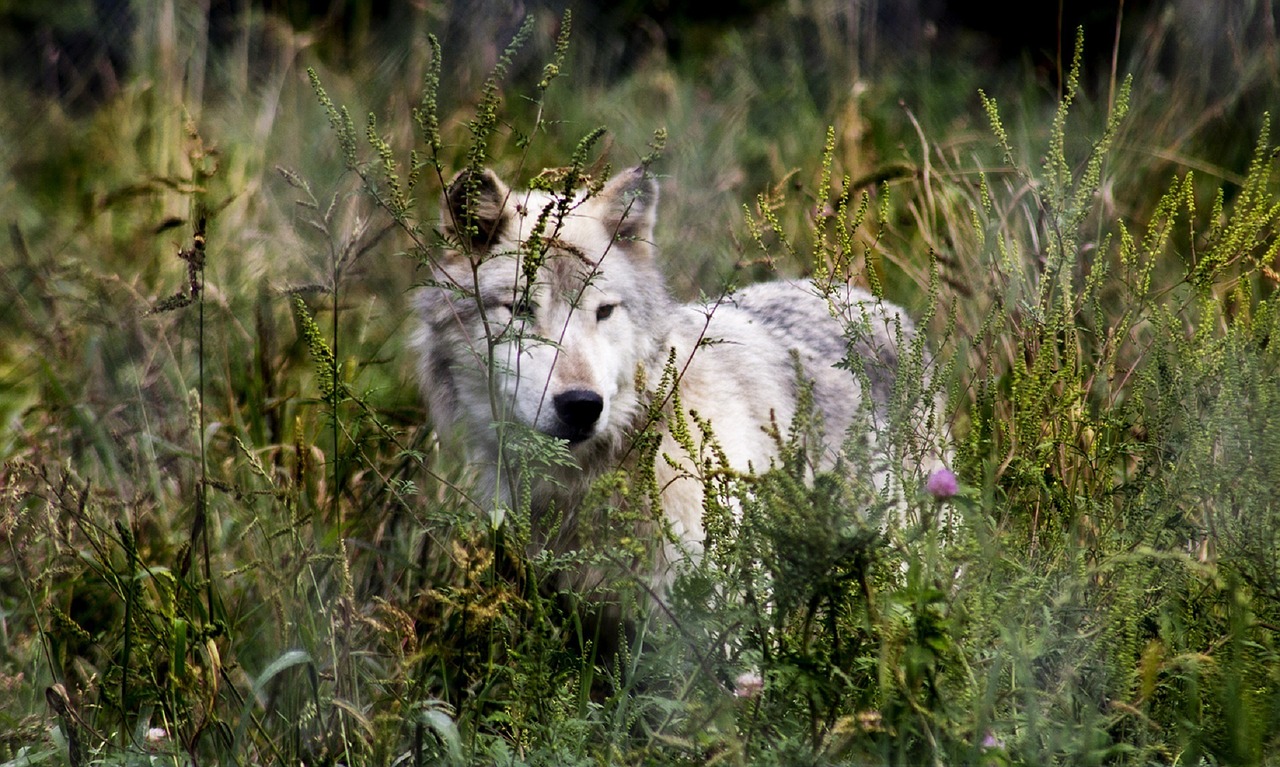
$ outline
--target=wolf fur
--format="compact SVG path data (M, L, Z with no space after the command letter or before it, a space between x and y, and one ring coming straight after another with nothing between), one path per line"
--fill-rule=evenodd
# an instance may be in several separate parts
M742 472L767 470L779 454L778 432L786 436L807 381L826 440L817 448L826 467L835 463L845 436L866 401L878 418L884 415L898 368L899 339L913 336L913 326L902 310L850 285L832 302L807 281L777 281L753 285L713 304L677 304L666 290L652 242L659 188L651 175L638 167L615 176L594 193L576 192L570 197L539 191L512 191L491 171L461 174L449 187L443 206L443 231L451 244L416 300L422 321L415 338L421 386L438 432L461 442L479 475L477 486L489 500L512 505L522 492L505 427L527 427L565 442L572 465L552 467L526 488L535 519L556 519L557 529L543 532L538 543L562 550L583 545L574 514L593 482L606 471L637 459L632 440L646 426L652 398L670 360L678 374L678 402L686 419L693 413L707 422L730 468ZM672 565L703 550L703 469L671 433L671 417L655 425L662 440L654 463L667 535L655 558L656 581L665 583ZM831 306L842 306L862 320L866 331L851 347ZM852 359L864 376L834 365ZM700 453L702 434L690 428Z

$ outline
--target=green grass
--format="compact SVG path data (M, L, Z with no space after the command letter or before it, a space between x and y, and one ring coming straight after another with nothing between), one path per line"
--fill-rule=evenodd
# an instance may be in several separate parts
M0 763L12 763L881 764L1274 764L1280 729L1280 414L1277 157L1264 108L1277 102L1280 47L1242 12L1222 22L1234 49L1199 64L1182 49L1187 20L1175 13L1144 22L1146 46L1119 59L1120 78L1083 69L1061 88L1017 67L997 72L941 56L867 57L874 31L840 31L834 2L803 11L776 8L688 61L651 59L610 81L592 72L608 46L539 14L486 95L485 80L510 39L483 25L437 49L426 40L449 26L439 11L403 11L386 27L353 25L343 41L257 17L220 49L180 4L161 3L140 21L135 69L116 98L84 116L4 81L18 107L0 117L0 214L8 230L0 290L0 708ZM591 556L527 556L519 509L499 528L468 492L466 466L433 432L414 385L407 292L440 248L435 230L441 184L467 164L490 165L517 184L559 166L601 125L608 130L581 159L590 173L637 164L665 129L658 242L674 291L685 299L778 272L849 273L927 319L963 492L938 502L908 483L907 520L884 529L865 521L881 500L843 475L805 476L802 453L761 478L726 477L714 492L709 557L677 579L670 610L645 616L643 590L619 588L639 616L637 641L608 663L583 650L590 627L536 586ZM759 672L760 696L734 696L735 679ZM903 450L921 447L907 429L886 436ZM797 53L816 23L819 57Z

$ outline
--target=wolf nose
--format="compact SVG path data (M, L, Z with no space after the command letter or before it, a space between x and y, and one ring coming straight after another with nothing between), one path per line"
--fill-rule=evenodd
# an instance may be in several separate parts
M571 441L580 441L590 436L594 426L603 409L604 403L603 398L596 392L584 389L572 389L554 396L553 403L557 417L566 428L565 436Z

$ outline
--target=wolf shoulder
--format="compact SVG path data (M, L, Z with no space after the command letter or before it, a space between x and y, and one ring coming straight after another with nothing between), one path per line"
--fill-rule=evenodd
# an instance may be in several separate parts
M800 384L810 385L815 406L830 428L842 429L851 423L864 398L862 381L869 383L874 409L881 410L891 393L898 368L898 344L914 335L914 327L902 309L853 286L839 286L835 292L821 290L809 280L778 280L751 285L713 304L682 306L669 343L677 352L677 364L683 364L681 387L687 403L701 408L713 422L766 424L772 421L785 427L795 413ZM857 365L865 376L851 374L849 364Z

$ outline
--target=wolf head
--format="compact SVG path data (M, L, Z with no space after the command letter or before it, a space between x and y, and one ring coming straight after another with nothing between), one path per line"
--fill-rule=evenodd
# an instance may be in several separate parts
M656 182L645 170L638 168L620 173L595 192L575 191L569 197L541 191L512 191L491 171L461 173L449 186L442 207L442 227L448 246L417 302L423 319L417 338L421 383L437 428L461 430L474 448L497 450L502 426L515 423L563 440L578 458L609 452L607 445L620 443L637 417L640 402L634 387L637 369L661 356L671 303L656 265L652 237L658 194Z

